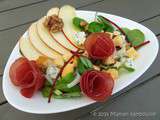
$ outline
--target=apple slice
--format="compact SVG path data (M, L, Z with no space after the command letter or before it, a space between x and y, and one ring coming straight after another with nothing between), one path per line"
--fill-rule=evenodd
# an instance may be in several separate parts
M35 48L35 49L45 56L46 56L54 60L55 61L57 61L56 65L57 63L60 67L61 66L64 64L64 61L61 55L47 46L46 44L42 42L39 36L38 36L36 24L38 23L34 23L30 26L29 31L29 39L32 44Z
M38 21L37 24L37 28L38 34L42 41L49 47L56 51L62 55L64 55L68 54L69 56L69 53L71 57L72 54L70 53L71 52L67 50L58 43L57 44L56 40L54 40L50 34L50 33L46 27L44 25L44 20L47 18L44 17Z
M62 18L63 22L64 22L63 33L64 35L71 44L75 46L74 47L78 48L78 44L76 38L74 37L77 32L81 32L79 30L74 27L72 22L74 17L76 17L76 12L75 8L69 5L64 5L66 6L61 7L59 13L59 17Z
M56 14L57 16L59 12L59 8L57 7L53 7L55 8L51 8L47 13L47 16L51 16Z
M30 60L35 60L39 58L40 56L44 56L42 54L36 51L36 50L32 45L27 37L21 37L19 41L20 52L21 52L23 56L24 56Z
M50 32L50 33L54 40L56 40L56 42L57 42L66 49L70 51L72 50L73 51L77 51L77 48L73 46L75 45L70 44L70 43L66 38L62 32L55 32L57 33ZM58 15L59 11L59 8L55 7L55 8L50 9L47 14L47 16Z
M72 45L66 38L62 32L58 32L56 33L50 32L51 35L53 39L57 41L57 42L63 46L69 51L77 51L77 48Z

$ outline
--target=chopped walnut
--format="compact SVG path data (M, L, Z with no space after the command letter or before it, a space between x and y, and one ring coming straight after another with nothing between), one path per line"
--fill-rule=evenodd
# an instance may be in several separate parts
M51 15L53 16L48 16L45 21L44 24L49 30L49 31L53 32L57 32L61 31L64 25L64 24L61 18L60 18L56 15Z
M87 52L88 51L83 51L85 52L81 55L83 55L87 57L89 56Z
M83 21L81 23L80 21L80 26L83 27L87 26L89 24L87 22Z

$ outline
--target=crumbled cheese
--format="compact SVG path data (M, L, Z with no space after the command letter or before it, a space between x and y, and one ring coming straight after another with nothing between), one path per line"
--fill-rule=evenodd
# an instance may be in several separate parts
M134 60L138 58L139 56L138 52L132 47L126 51L128 57Z
M121 58L125 56L126 56L126 46L127 45L123 44L121 49L116 52L115 57L116 58Z
M127 60L126 58L125 65L131 68L135 68L135 65L133 60L129 58Z
M56 66L52 65L51 65L47 68L46 72L46 76L45 76L47 80L51 83L52 83L53 79L56 78L57 74L58 74L59 70Z
M86 36L85 32L77 32L74 36L75 39L78 45L80 45L84 44L85 39L86 41Z

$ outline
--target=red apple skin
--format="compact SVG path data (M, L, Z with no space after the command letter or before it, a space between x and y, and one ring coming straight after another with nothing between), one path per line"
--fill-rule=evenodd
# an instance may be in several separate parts
M49 33L54 40L61 46L68 51L72 51L66 47L59 42L51 33L49 30Z
M76 46L67 36L62 29L62 32L71 45L78 49L80 48Z

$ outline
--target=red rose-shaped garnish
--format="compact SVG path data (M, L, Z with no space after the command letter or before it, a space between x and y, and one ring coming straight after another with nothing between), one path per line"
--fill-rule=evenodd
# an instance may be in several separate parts
M35 61L30 61L27 59L22 57L18 59L11 65L9 73L10 78L12 82L15 86L19 86L21 89L21 94L25 97L29 98L32 97L35 92L42 88L42 87L44 83L45 78L44 76L37 65Z
M101 60L106 58L113 54L115 49L114 44L112 40L108 35L109 34L103 33L93 33L89 35L86 40L84 44L85 45L85 49L86 49L90 57L96 60L100 59Z
M82 74L80 81L80 85L81 89L85 95L86 95L92 99L98 101L104 101L106 100L111 96L113 87L114 85L114 81L111 76L110 74L103 72L95 70L89 70Z

